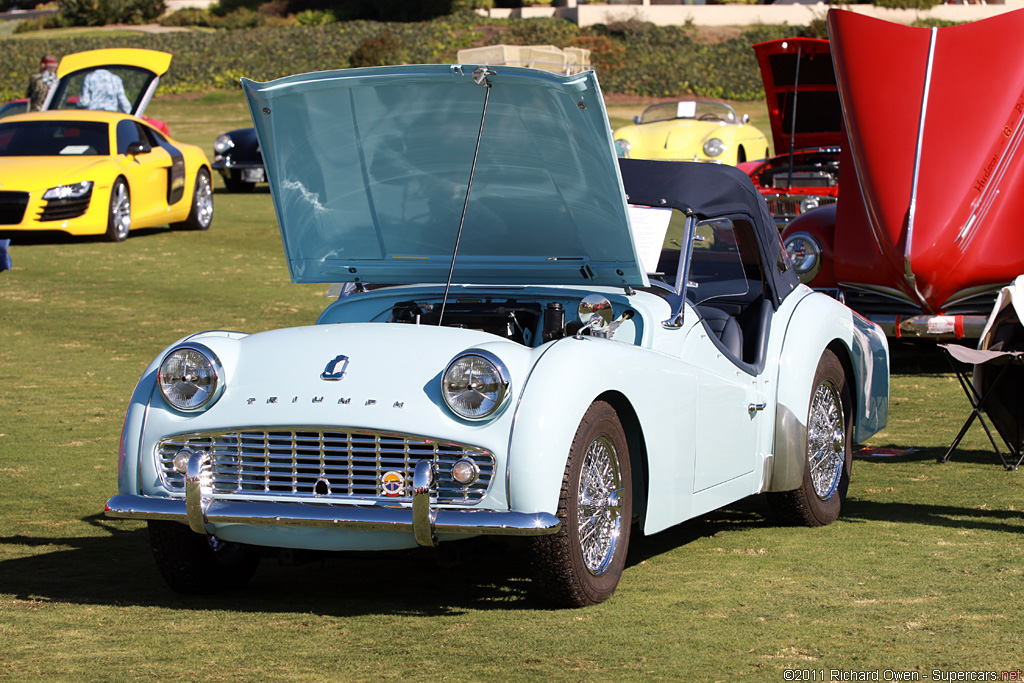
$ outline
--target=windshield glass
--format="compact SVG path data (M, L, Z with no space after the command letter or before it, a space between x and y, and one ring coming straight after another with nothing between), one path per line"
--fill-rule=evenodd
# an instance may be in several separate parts
M702 101L679 101L656 104L649 107L641 114L639 124L678 119L690 119L710 121L720 121L728 123L737 123L737 116L735 110L730 106L720 102Z
M0 123L0 157L104 155L109 155L109 141L108 124L100 122L63 121L20 121L16 122Z
M153 72L138 67L111 65L106 67L85 69L67 75L61 79L48 109L84 109L131 113L137 108L150 82L155 76Z

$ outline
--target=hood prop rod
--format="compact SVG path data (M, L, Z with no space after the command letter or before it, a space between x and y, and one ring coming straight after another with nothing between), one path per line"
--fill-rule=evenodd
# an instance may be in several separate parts
M797 118L797 113L800 63L802 58L802 45L798 43L798 49L793 90L792 116L787 183L787 189L792 189L793 173L793 168L795 153L795 134Z
M463 207L454 248L438 321L438 327L442 326L444 314L448 297L458 251L471 192L472 184L479 153L486 116L491 84L487 77L497 73L492 70L482 66L473 71L472 79L478 85L485 85L486 89L478 134Z

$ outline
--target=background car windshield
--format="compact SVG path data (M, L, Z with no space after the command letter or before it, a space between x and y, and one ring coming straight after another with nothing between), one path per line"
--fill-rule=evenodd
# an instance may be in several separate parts
M737 119L735 111L728 105L718 102L696 101L678 101L657 104L649 107L641 114L640 123L647 123L678 119L694 119L699 120L722 121L729 123L736 123Z
M102 68L85 69L69 74L60 80L58 87L48 108L52 110L57 109L104 109L114 111L111 107L106 107L89 104L90 98L82 99L83 85L90 74L97 74L105 71L120 81L127 101L130 105L129 111L119 110L125 113L129 113L137 108L149 83L154 77L153 72L135 67L110 65ZM105 90L111 88L110 83L117 83L104 74L100 80ZM103 102L92 97L91 102Z
M109 137L107 124L99 122L63 121L20 121L0 124L0 156L54 156L109 155Z

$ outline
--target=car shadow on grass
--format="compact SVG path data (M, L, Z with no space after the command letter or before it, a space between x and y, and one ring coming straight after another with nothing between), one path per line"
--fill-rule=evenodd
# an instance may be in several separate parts
M11 239L12 258L16 259L16 248L40 245L48 245L106 243L110 241L103 235L73 235L60 231L33 231L29 232L0 232L0 239ZM170 226L160 227L140 228L132 229L127 239L132 240L176 230Z
M249 585L215 596L184 596L174 593L160 577L150 551L147 529L136 522L113 520L97 515L82 519L99 533L78 537L0 536L0 547L8 559L0 560L0 592L12 594L19 600L61 603L136 606L275 613L307 612L338 617L380 614L426 616L461 614L471 610L548 610L552 607L533 591L526 539L497 540L485 537L402 551L333 553L326 556L265 557ZM723 530L765 525L766 507L762 500L752 499L646 538L635 528L626 567Z
M889 502L848 498L840 521L851 523L876 522L880 521L935 526L966 530L981 530L1019 534L1024 531L1024 517L1019 510L1013 510L974 508L951 505Z
M22 535L0 536L0 575L0 593L10 593L20 600L60 603L145 606L250 612L285 613L306 612L337 616L384 614L428 616L458 614L481 609L546 609L546 605L530 593L530 570L521 552L485 537L428 548L386 552L336 553L316 559L296 556L284 565L277 557L265 557L249 585L214 596L185 596L174 593L162 580L151 555L147 529L135 522L109 520L99 515L84 519L99 533L81 537L34 537Z

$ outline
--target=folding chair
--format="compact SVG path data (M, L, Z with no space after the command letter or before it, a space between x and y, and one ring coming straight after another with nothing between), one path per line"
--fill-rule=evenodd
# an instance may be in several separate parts
M937 344L945 353L973 410L946 453L937 460L941 463L946 463L976 418L980 422L1005 469L1017 470L1024 458L1022 451L1022 397L1024 386L1019 386L1006 392L997 392L1008 378L1024 385L1024 352L1012 352L974 349L954 344ZM1009 452L1010 461L1003 455L982 413L989 415ZM994 379L986 380L982 394L971 380L975 370L980 370L984 374L995 372ZM1004 405L1008 397L1012 397L1013 406ZM998 419L992 415L993 410L997 413Z

